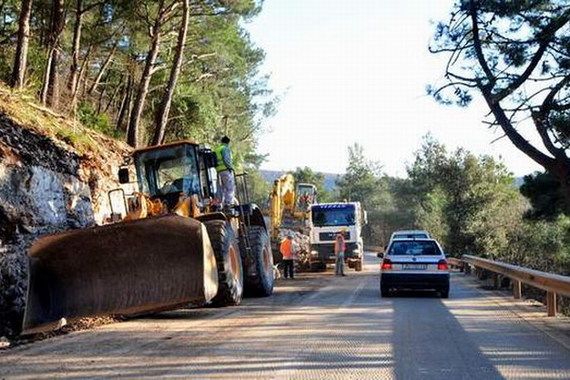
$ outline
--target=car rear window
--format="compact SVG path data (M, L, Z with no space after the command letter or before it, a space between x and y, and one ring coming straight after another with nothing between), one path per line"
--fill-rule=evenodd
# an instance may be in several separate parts
M437 245L434 241L394 241L391 245L388 252L389 255L441 255L441 251Z
M403 239L422 238L427 238L429 237L425 234L419 233L416 233L412 234L395 234L393 238L396 239Z

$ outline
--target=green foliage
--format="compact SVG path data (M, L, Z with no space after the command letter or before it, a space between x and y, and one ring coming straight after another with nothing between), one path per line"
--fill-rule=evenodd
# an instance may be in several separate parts
M264 179L260 171L256 168L248 169L248 181L251 201L259 206L263 210L268 209L269 205L269 196L271 189L271 184Z
M570 275L570 218L564 216L560 216L552 221L546 221L542 220L534 221L526 221L516 229L513 229L508 236L509 244L507 248L503 251L495 253L493 257L497 259L535 269L562 274L563 275Z
M93 108L91 104L83 102L79 106L77 112L77 116L79 121L85 126L107 135L117 138L121 137L120 133L115 127L112 123L107 114L100 114Z
M59 41L60 58L58 64L60 78L61 108L54 111L74 115L89 127L114 137L123 138L127 122L119 117L125 100L131 100L126 109L133 108L134 97L152 41L152 26L159 17L159 5L163 4L164 19L160 31L160 45L140 123L140 139L147 143L155 128L157 111L163 99L175 51L177 34L182 22L182 6L175 6L177 0L154 1L82 0L79 2L65 2L66 24ZM269 89L267 79L259 70L264 58L264 52L254 44L244 27L244 22L259 14L262 4L261 0L203 0L190 3L189 31L183 56L182 69L175 91L165 135L166 142L183 139L191 139L211 145L216 145L221 135L230 135L237 166L247 166L247 157L254 153L263 120L274 113L277 100ZM37 92L42 88L47 61L47 38L50 34L52 1L34 0L30 24L31 28L26 83L30 93ZM0 45L4 44L5 49L0 49L0 79L9 80L15 51L13 37L18 25L19 1L7 0L0 3ZM78 4L82 6L82 24L78 60L80 74L76 103L70 102L74 91L70 85L74 33ZM110 65L105 68L105 63L111 55ZM91 87L97 79L98 85L91 91ZM115 125L120 119L122 125Z
M524 182L520 189L521 193L528 198L532 206L525 216L532 219L539 219L554 220L559 215L564 212L564 200L559 181L552 175L546 172L542 173L537 172L524 177Z
M427 135L421 149L417 152L415 161L408 169L409 178L413 191L408 194L409 203L414 205L415 222L418 227L428 230L443 243L447 251L456 254L466 253L481 254L499 251L508 245L507 235L512 225L520 222L522 212L525 206L524 201L514 186L514 179L504 166L488 156L477 157L470 153L461 149L449 154L444 146Z
M379 163L367 159L362 146L356 143L348 148L349 160L346 172L337 182L338 191L340 199L350 201L359 201L368 213L369 224L365 228L363 234L365 239L376 242L385 240L385 229L381 228L384 222L384 212L388 209L391 202L391 196L389 192L389 183L387 178L383 174Z

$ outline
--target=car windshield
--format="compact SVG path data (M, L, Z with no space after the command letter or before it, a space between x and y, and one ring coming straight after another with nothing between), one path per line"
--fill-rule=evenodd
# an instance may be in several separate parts
M424 256L429 255L441 255L441 251L437 245L434 241L394 241L391 245L387 254L396 256L401 255L420 255Z
M425 234L421 233L411 233L407 234L395 234L393 238L396 239L404 239L421 238L426 239L429 237Z
M325 205L313 206L311 210L313 224L318 227L331 226L347 226L355 224L355 209L354 205L348 204L342 204L338 205Z

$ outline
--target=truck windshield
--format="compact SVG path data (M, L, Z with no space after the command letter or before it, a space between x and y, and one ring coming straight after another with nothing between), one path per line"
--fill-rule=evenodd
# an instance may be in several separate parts
M313 226L314 225L318 227L331 226L346 226L355 224L355 209L354 205L346 204L340 205L325 205L313 206L311 210Z

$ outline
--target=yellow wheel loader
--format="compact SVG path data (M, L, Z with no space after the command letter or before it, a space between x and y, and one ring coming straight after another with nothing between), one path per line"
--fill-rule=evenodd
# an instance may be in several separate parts
M115 223L81 230L74 230L41 238L29 250L30 268L27 299L23 328L25 334L47 331L61 325L62 321L72 321L81 317L103 315L131 315L179 308L189 304L238 305L244 293L256 296L272 295L274 280L270 238L261 212L256 205L248 203L246 176L237 176L242 186L241 200L238 204L222 208L213 201L217 192L216 156L212 151L190 141L176 143L135 150L133 157L139 191L126 201L128 212ZM119 170L119 182L130 183L128 167Z

